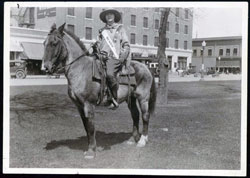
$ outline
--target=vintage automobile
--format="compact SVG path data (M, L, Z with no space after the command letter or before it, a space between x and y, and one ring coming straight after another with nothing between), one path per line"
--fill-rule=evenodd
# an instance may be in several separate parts
M16 78L22 79L26 78L27 72L27 65L26 61L18 60L12 60L14 61L10 61L10 76Z

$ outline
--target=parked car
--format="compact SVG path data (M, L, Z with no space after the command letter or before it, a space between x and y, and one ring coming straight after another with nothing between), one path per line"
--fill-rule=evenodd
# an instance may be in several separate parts
M213 69L209 69L207 72L207 75L215 74L217 72Z
M193 68L191 68L187 70L187 73L190 74L195 74L196 72L197 71Z
M27 72L27 63L24 61L18 60L14 60L16 61L10 61L10 73L11 77L22 79L26 78Z

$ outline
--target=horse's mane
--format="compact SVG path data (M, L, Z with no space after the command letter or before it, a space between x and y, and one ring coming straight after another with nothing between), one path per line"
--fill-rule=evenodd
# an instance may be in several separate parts
M65 29L64 30L69 36L75 40L75 41L80 47L84 52L87 56L89 53L86 47L83 42L78 38L80 37L78 37L73 33Z

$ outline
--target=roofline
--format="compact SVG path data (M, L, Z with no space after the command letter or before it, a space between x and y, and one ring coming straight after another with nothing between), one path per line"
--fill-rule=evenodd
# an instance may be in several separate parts
M205 40L205 41L220 40L227 40L238 39L242 39L242 36L226 36L224 37L213 37L199 38L193 38L192 41L201 41Z

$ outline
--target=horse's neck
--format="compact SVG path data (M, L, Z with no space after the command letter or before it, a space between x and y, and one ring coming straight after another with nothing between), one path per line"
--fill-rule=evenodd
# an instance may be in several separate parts
M71 38L68 34L65 33L64 38L63 36L64 42L68 51L68 57L66 61L66 65L71 63L72 62L76 59L83 54L83 50L80 47L75 41L75 40Z

